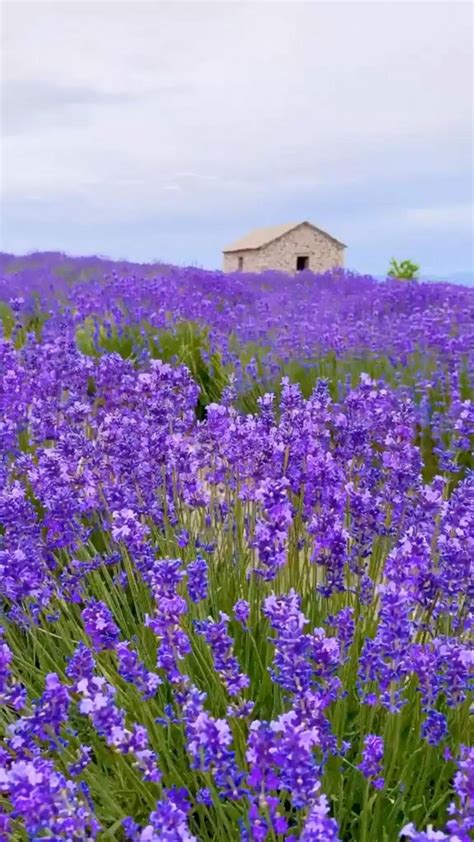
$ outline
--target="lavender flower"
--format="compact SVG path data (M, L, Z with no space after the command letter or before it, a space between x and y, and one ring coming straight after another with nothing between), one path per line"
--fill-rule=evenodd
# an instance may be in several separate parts
M37 756L27 760L13 760L0 770L0 792L4 793L12 803L15 816L21 819L30 838L43 837L46 833L53 838L81 838L95 839L100 829L99 824L83 797L78 786L58 771L50 760Z
M202 787L204 788L199 789L196 795L196 802L205 806L210 807L213 805L212 796L210 790L206 787Z
M272 580L276 575L278 571L286 562L286 547L288 532L292 519L291 508L288 498L288 491L289 481L285 478L276 481L265 479L256 493L255 498L261 502L263 510L263 517L257 521L254 538L252 544L257 548L260 562L256 572L266 580Z
M447 842L452 842L452 837L442 831L436 830L429 824L426 831L418 831L412 823L410 823L405 826L401 832L402 837L410 839L414 842L432 842L444 840Z
M119 639L120 632L114 620L110 610L102 601L91 600L82 613L85 629L92 641L94 648L98 651L105 649L114 649Z
M147 671L145 667L140 661L137 653L131 647L130 641L118 642L115 650L118 660L118 672L125 680L135 685L142 695L144 699L151 698L155 695L158 687L162 682L158 675L152 672Z
M474 748L462 744L458 764L458 769L453 782L457 802L451 802L448 812L452 817L447 823L447 828L450 834L457 835L462 839L464 835L468 837L474 830L474 813L473 808L474 794Z
M354 609L350 606L340 610L336 615L328 616L326 622L335 627L337 639L340 642L342 653L346 653L352 642L355 630L354 613Z
M275 647L274 666L271 673L273 679L285 689L292 692L298 692L309 687L312 680L312 669L308 656L309 637L303 633L303 628L309 622L300 609L301 599L292 588L289 593L277 596L273 595L266 598L263 605L263 614L269 619L272 629L277 633L277 641Z
M427 712L425 720L422 726L422 737L431 745L438 745L447 736L448 732L446 717L441 713L435 710L431 710Z
M13 653L7 643L2 640L3 630L0 626L0 704L7 704L12 706L15 710L19 710L24 706L26 699L26 689L14 679L11 672L11 666L13 658Z
M123 823L123 827L129 840L137 842L160 842L167 840L171 842L197 842L197 838L191 834L188 825L188 815L190 808L189 800L187 796L186 790L174 788L165 791L164 796L158 801L155 809L150 816L150 822L142 831L132 819L126 819Z
M300 842L340 842L340 838L338 834L338 826L336 821L329 817L329 808L327 796L320 794L315 800L310 807L307 818L300 837Z
M157 655L157 666L164 670L169 680L173 683L179 683L184 679L178 667L178 661L182 660L191 650L190 643L187 635L181 628L181 618L187 611L187 604L184 598L177 593L177 587L185 575L180 560L164 559L155 563L148 575L150 580L156 605L156 609L153 617L145 616L145 622L159 638L159 643Z
M90 649L81 641L77 646L75 651L69 660L66 669L66 674L76 685L79 680L85 678L92 678L95 670L95 660Z
M93 749L89 746L85 745L80 745L77 760L68 767L68 772L71 777L78 777L90 763L92 758Z
M188 565L187 569L188 587L188 592L192 601L196 603L207 598L208 588L208 567L206 561L199 556L195 561Z
M364 747L362 756L362 760L357 766L367 779L370 779L373 786L377 789L382 789L384 785L384 779L381 773L383 769L383 765L384 745L383 738L373 734L368 734L364 739Z
M263 840L267 839L269 834L285 834L288 829L288 820L282 815L279 809L280 805L278 798L268 796L251 805L248 812L249 833L241 821L241 839L244 842Z
M234 605L233 610L235 618L240 622L242 626L246 629L250 615L250 605L248 601L244 599L239 599Z
M142 773L144 780L158 782L161 778L161 773L158 767L156 755L149 749L146 729L141 726L135 725L132 730L128 729L125 722L125 712L116 706L114 699L116 691L103 677L95 677L91 679L83 678L77 683L77 690L81 697L79 708L81 713L88 716L99 736L103 737L109 746L113 746L125 754L134 754L136 759L135 764Z
M211 773L222 797L237 800L246 793L242 785L245 774L238 768L234 752L231 747L233 738L229 725L225 720L212 717L204 709L205 694L200 693L196 688L191 686L185 692L182 702L183 719L187 741L187 750L191 760L191 768Z
M249 686L250 682L249 677L240 671L238 662L233 653L233 642L227 631L229 618L224 612L220 612L220 620L217 622L211 619L200 621L195 621L195 626L197 633L203 636L210 647L212 652L215 670L221 678L230 696L236 696L245 688Z

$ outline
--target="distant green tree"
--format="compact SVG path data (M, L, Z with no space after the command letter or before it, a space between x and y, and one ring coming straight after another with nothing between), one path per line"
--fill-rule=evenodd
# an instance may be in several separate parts
M409 260L405 260L398 262L392 257L389 270L387 274L390 277L406 280L416 279L417 273L420 267Z

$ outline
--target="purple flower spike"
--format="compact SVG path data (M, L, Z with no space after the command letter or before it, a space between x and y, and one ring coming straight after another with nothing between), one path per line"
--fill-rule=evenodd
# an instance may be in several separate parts
M130 818L125 819L122 825L128 839L132 842L198 842L197 838L191 834L188 825L188 816L190 805L186 790L174 788L165 792L162 799L158 801L155 809L150 816L150 823L142 829Z
M368 734L364 740L364 746L362 760L358 767L367 779L371 779L372 785L377 789L382 789L384 785L384 779L381 774L383 767L384 743L383 738L373 734Z
M197 633L203 636L210 647L212 654L216 671L221 678L230 696L236 696L245 688L249 686L251 680L244 673L240 672L238 661L233 654L233 642L227 631L229 618L225 613L220 612L220 620L217 622L211 619L200 621L195 621L195 626Z
M110 610L102 601L91 600L82 613L85 629L92 641L94 648L98 651L105 649L114 649L119 639L120 633L119 629L114 620Z
M152 698L156 693L158 686L162 683L160 677L155 673L147 671L146 667L140 661L137 653L131 646L130 641L118 642L115 650L118 658L118 672L125 680L135 685L142 695L144 699Z
M329 817L329 809L328 800L325 795L320 795L309 809L308 816L304 825L300 838L300 842L340 842L339 831L336 820Z
M233 611L235 618L240 622L242 626L246 629L250 615L250 605L248 601L243 599L240 599L234 604Z
M81 641L77 646L74 653L69 660L66 669L66 674L75 684L83 678L92 678L95 670L95 660L91 650Z
M2 640L3 630L0 626L0 704L9 704L16 710L20 710L24 705L26 701L26 690L13 678L10 667L13 660L13 654L7 643Z
M15 816L21 819L29 838L72 839L95 839L100 829L99 824L89 807L87 800L84 800L80 786L68 779L56 769L52 761L37 756L27 760L17 760L9 762L0 772L0 792L6 795L11 802Z
M206 561L199 556L195 561L188 565L187 569L188 585L188 592L191 599L195 604L207 598L208 590L208 567Z
M422 727L422 737L431 745L438 745L448 734L448 730L446 717L441 713L435 710L429 710Z

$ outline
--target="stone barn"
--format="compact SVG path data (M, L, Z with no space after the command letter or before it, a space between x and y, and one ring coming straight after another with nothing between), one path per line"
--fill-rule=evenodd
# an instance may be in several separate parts
M223 272L259 272L270 269L290 273L306 270L316 273L343 266L345 244L307 221L256 229L223 249Z

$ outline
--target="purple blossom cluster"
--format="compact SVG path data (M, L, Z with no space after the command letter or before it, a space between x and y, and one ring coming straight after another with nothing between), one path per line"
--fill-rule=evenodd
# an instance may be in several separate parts
M358 766L360 770L367 779L370 779L374 787L378 789L382 789L384 785L384 779L381 774L384 754L384 742L382 738L376 735L368 734L364 740L364 745L362 759Z
M232 641L227 630L229 617L221 611L219 621L209 620L195 621L195 627L198 634L203 636L210 649L213 657L214 669L223 682L230 696L238 696L250 683L248 676L239 671L239 664L233 653Z
M153 615L145 617L145 625L151 629L158 638L157 665L163 671L170 682L179 684L184 680L179 668L179 664L191 650L189 637L182 627L181 622L188 609L186 599L179 594L177 589L179 584L185 576L180 560L170 559L164 559L155 562L148 575L155 602L155 611Z
M73 782L56 769L52 761L39 756L17 760L2 756L2 764L0 768L0 793L8 797L12 804L15 817L21 819L24 828L28 834L28 838L45 838L45 832L50 838L63 839L95 839L99 829L99 824L91 811L88 801L87 788ZM14 838L7 830L6 838Z
M339 833L337 825L334 819L329 816L329 806L327 797L323 794L316 797L309 811L307 819L300 837L300 842L339 842Z
M75 689L80 698L79 707L80 713L89 717L97 734L105 740L108 745L126 755L133 754L135 758L135 764L142 774L145 781L157 782L161 780L161 774L155 753L149 747L149 740L146 728L141 725L135 724L131 730L126 725L126 719L125 712L115 704L116 689L106 682L105 678L101 676L90 679L84 678L77 682Z
M188 744L188 753L192 769L210 773L218 790L220 797L235 801L241 798L245 791L242 785L245 776L243 771L238 766L233 748L233 736L231 728L226 719L214 717L205 710L204 705L206 694L198 690L195 686L191 685L186 688L180 700L185 733Z
M233 612L236 619L241 623L244 628L246 628L250 617L250 605L248 601L244 599L240 599L233 605Z
M13 659L13 652L6 642L2 639L4 630L0 628L0 705L10 704L16 710L20 710L24 705L26 697L26 691L14 678L11 671L11 666Z
M93 644L94 650L113 649L118 641L120 633L118 627L114 621L111 611L103 602L95 601L91 601L83 611L82 616L85 630L89 636Z
M141 662L137 653L132 647L131 643L127 641L121 641L116 645L115 650L118 661L118 673L127 681L136 686L145 699L154 696L157 690L158 686L162 683L160 678L156 673L147 670L143 663Z
M188 593L191 600L196 603L206 599L208 594L208 565L204 558L199 557L188 565L187 570Z
M123 825L127 838L139 842L178 842L198 842L196 837L189 832L187 817L190 810L190 805L186 790L174 788L165 793L164 797L158 801L155 810L150 814L149 823L142 829L131 819L125 819Z

